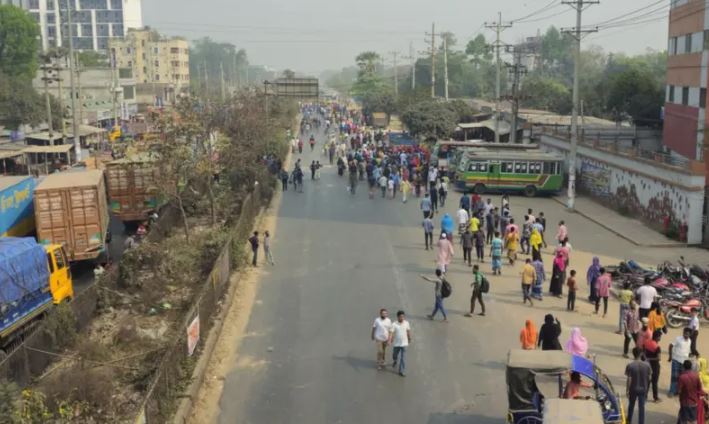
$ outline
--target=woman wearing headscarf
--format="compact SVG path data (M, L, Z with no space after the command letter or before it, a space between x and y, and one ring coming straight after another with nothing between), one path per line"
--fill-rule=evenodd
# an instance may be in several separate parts
M598 257L593 257L592 263L589 267L587 271L587 282L589 286L590 293L589 294L589 302L595 303L597 298L596 287L596 281L600 275L600 261Z
M521 331L520 335L520 339L521 345L523 350L533 350L536 348L538 335L536 328L531 320L526 320L525 327Z
M701 357L697 359L698 365L698 372L699 376L704 392L708 392L706 391L709 390L709 372L707 369L707 358ZM697 424L705 424L705 402L701 397L698 402L697 409Z
M657 302L652 302L651 310L648 315L648 327L653 333L659 330L663 332L663 333L667 333L666 321L665 316L659 303Z
M452 243L447 239L447 235L444 231L441 236L437 246L437 265L441 272L446 273L448 265L449 265L454 254Z
M534 260L532 264L534 266L536 273L536 280L532 286L532 290L531 297L539 300L543 300L543 284L546 278L544 269L544 265L540 256L540 258Z
M541 255L540 250L543 243L542 236L537 228L533 228L531 233L529 242L531 246L532 250L532 260L536 262L537 260L541 260Z
M539 332L537 346L541 346L541 350L563 350L559 341L559 337L561 333L561 325L558 319L555 319L552 314L548 314L545 316L544 323Z
M568 352L580 356L585 356L587 352L588 348L588 343L585 337L582 336L581 331L577 326L572 329L570 337L566 344L565 349Z
M558 252L555 257L553 263L553 270L551 279L550 284L550 293L555 296L562 297L562 289L564 282L564 278L566 263L562 254L563 253Z

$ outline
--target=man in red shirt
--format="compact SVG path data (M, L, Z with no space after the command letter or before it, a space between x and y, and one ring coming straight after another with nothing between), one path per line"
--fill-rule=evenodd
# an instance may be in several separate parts
M700 378L696 372L692 370L692 362L686 359L683 364L683 371L678 380L678 390L680 403L679 420L678 422L682 424L697 424L697 406L701 401L701 397L705 396Z

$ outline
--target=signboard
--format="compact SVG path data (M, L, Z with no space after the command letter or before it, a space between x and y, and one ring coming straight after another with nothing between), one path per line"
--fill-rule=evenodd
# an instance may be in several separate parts
M266 95L272 95L282 97L286 97L302 99L317 99L319 95L319 80L316 78L280 78L273 81L264 81L264 87Z
M187 327L187 344L188 356L192 356L200 338L200 324L199 315L197 315Z

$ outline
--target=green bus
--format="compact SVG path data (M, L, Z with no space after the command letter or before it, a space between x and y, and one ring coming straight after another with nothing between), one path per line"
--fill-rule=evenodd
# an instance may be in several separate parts
M459 164L455 177L455 187L460 191L482 194L488 192L520 192L529 197L539 194L551 194L561 190L563 183L564 175L563 168L564 158L556 154L538 151L514 151L498 149L480 149L473 152L466 152Z

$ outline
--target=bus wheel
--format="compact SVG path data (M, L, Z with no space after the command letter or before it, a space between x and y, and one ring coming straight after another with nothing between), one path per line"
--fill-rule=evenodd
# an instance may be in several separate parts
M485 190L485 185L480 183L477 183L474 187L473 192L474 190L474 193L479 195L484 194Z
M532 197L536 196L537 192L537 191L536 187L530 185L530 186L525 187L524 191L524 195L527 197Z

